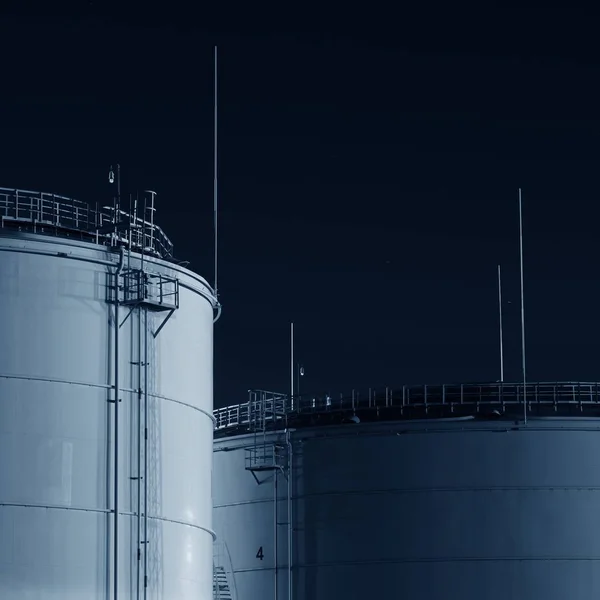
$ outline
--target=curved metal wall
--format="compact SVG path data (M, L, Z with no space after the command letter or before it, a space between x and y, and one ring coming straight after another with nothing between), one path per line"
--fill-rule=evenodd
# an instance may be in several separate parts
M275 515L273 471L251 473L246 470L245 449L255 443L251 435L215 440L213 480L214 524L218 542L225 550L220 557L235 599L321 600L406 597L416 600L531 598L585 600L600 594L600 515L597 508L600 497L600 419L531 419L524 428L509 422L471 420L385 423L302 429L293 432L292 501L292 594L288 588L287 506L285 476L278 474L277 519ZM267 434L267 445L284 442L282 435Z
M114 390L115 365L114 306L107 302L108 274L115 271L120 256L106 248L54 238L24 235L0 238L0 597L4 600L114 599L114 483L115 415ZM118 546L118 599L212 599L212 508L211 499L212 427L213 298L206 282L189 271L152 258L144 263L147 271L178 278L180 285L179 306L156 337L152 336L168 313L148 313L147 377L142 363L146 362L144 311L123 306L119 310L119 327ZM140 267L134 256L131 267Z

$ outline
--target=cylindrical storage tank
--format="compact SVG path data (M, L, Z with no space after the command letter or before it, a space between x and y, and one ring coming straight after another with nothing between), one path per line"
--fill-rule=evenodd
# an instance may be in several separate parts
M21 230L7 221L0 230L0 595L3 600L51 600L210 599L213 591L213 546L211 484L213 418L212 414L213 312L216 302L209 284L194 273L157 256L142 257L134 243L124 249L74 239L77 231L37 224L46 235Z
M502 411L512 402L506 390L477 402L471 398L469 410L447 411L449 417L423 418L407 415L408 397L399 399L400 410L386 412L386 399L361 411L340 413L338 419L332 418L335 405L306 404L290 412L287 432L282 415L277 430L268 430L272 412L267 401L265 428L247 404L214 411L217 419L213 474L214 526L217 537L216 567L221 570L222 586L234 599L259 598L266 600L322 600L378 598L409 598L413 600L531 598L585 600L600 595L600 424L598 384L544 385L545 411L533 383L527 392L532 401L526 423L516 408L511 417ZM522 392L513 385L514 404L522 403ZM431 405L447 402L440 396L424 400ZM497 412L482 409L496 403ZM298 419L299 411L305 410L307 419Z

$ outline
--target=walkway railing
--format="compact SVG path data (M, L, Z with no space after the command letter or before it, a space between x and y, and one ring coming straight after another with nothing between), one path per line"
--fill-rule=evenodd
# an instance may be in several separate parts
M93 240L104 245L114 245L118 243L130 246L132 250L166 259L173 258L173 245L162 229L153 223L153 219L142 218L108 206L92 208L85 202L54 194L25 190L0 188L0 228L19 226L36 232L48 233L60 236L69 231L82 233Z
M417 408L426 409L440 407L450 408L461 405L492 406L522 405L525 397L528 406L537 405L557 406L571 404L579 405L600 404L600 382L541 382L529 383L524 387L523 383L495 383L403 386L399 388L374 389L362 394L355 391L349 394L336 396L326 394L318 395L302 395L292 398L283 395L282 400L285 406L284 415L298 415L310 413L345 412L391 408ZM251 425L253 417L261 408L251 401L214 410L215 430L243 427ZM282 414L266 415L265 420L281 420Z

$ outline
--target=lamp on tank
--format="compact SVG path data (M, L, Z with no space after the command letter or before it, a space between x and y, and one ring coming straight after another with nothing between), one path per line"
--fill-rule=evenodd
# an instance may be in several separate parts
M108 176L109 182L111 184L116 182L117 188L117 192L116 199L117 203L120 202L120 164L116 164L116 177L111 164Z
M299 362L297 365L297 394L299 397L300 393L300 378L304 376L305 372L304 373L304 368Z
M117 192L113 200L113 222L115 227L114 234L115 243L117 239L117 232L120 213L120 166L118 163L116 166L116 177L111 164L110 168L108 178L110 184L116 183L117 188Z

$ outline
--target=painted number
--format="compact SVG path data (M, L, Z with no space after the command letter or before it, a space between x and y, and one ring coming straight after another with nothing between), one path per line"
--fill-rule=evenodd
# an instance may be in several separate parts
M256 553L256 558L263 560L264 556L263 549L262 545L258 550L257 555Z

